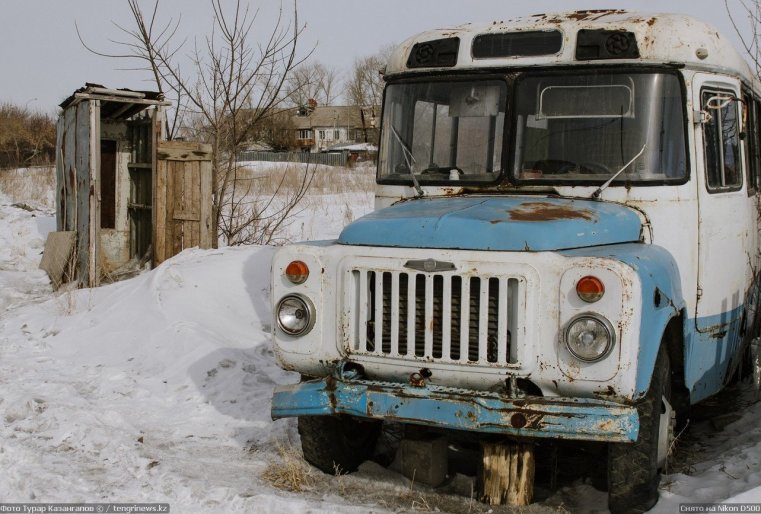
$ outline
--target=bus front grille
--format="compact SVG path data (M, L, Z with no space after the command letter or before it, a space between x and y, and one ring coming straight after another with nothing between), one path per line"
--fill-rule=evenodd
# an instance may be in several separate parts
M515 348L518 343L519 291L522 286L521 278L505 276L471 276L446 273L423 273L361 269L351 269L353 296L349 306L351 323L349 349L350 353L402 358L415 360L484 365L500 365L515 364Z

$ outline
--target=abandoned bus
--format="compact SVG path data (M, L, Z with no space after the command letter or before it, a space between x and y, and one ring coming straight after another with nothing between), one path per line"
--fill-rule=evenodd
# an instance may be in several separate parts
M286 246L274 255L272 269L274 349L282 367L302 374L302 383L277 388L271 408L274 418L297 416L305 459L326 472L351 471L369 457L384 424L401 423L412 434L536 446L553 439L605 442L609 504L612 512L643 511L657 502L659 479L676 426L687 421L690 406L718 392L738 373L752 338L759 334L755 272L758 268L758 178L761 167L761 89L743 58L712 27L688 16L586 10L424 32L398 46L386 67L375 211L347 226L336 240Z

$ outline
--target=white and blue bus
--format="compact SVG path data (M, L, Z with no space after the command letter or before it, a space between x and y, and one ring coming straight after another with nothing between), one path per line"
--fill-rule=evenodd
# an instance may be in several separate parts
M273 418L298 416L305 459L327 472L354 470L369 455L384 422L399 422L444 434L510 438L521 442L559 439L607 443L609 505L613 512L643 511L657 502L659 479L676 426L688 420L690 406L720 391L739 371L751 340L759 334L756 281L759 263L759 174L761 170L761 88L744 59L710 25L683 15L584 10L424 32L396 48L387 65L374 212L347 226L337 240L287 246L276 253L272 266L275 352L283 368L302 373L302 383L277 389L272 404Z

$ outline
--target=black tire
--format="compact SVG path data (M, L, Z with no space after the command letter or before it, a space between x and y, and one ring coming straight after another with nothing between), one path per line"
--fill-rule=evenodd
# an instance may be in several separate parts
M610 444L608 450L608 474L609 508L612 514L631 514L645 512L654 506L658 499L658 487L660 479L660 471L658 464L659 429L664 397L671 402L671 374L669 358L663 345L659 351L649 389L645 397L637 406L640 424L639 436L635 443Z
M372 457L382 424L378 421L366 421L346 416L303 416L298 418L298 428L305 460L325 473L333 475L350 473L356 470L360 464Z

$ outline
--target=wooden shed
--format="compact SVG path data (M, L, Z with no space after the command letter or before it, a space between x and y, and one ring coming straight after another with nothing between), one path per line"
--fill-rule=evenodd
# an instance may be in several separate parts
M212 226L211 145L186 142L164 141L163 134L164 109L168 104L161 93L108 88L88 83L59 105L62 110L58 120L56 168L57 188L56 196L57 232L50 236L43 257L43 268L47 270L56 286L75 279L80 287L92 287L130 275L146 266L155 265L188 247L213 247L215 231Z

